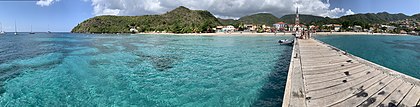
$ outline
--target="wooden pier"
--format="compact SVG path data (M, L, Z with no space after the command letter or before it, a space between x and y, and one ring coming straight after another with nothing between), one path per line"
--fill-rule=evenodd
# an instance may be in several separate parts
M334 47L314 39L302 40L295 40L295 41L288 73L288 77L283 102L283 107L327 107L331 106L336 107L373 106L400 107L420 107L420 81L417 79L376 64L355 56L349 54Z

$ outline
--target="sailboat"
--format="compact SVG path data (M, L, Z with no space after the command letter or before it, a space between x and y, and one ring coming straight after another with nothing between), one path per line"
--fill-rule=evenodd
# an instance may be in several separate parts
M2 29L2 24L0 22L0 35L6 34L5 33Z
M15 20L15 31L14 35L18 35L17 31L16 22Z
M47 33L51 33L50 29L49 31L50 26L48 24L48 29Z
M32 24L31 26L31 32L28 34L35 34L32 30Z

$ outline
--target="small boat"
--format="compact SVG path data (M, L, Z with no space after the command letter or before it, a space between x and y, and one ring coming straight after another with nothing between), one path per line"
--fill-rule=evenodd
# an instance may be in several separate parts
M283 45L293 45L294 40L293 42L293 40L282 39L284 40L280 40L277 42Z

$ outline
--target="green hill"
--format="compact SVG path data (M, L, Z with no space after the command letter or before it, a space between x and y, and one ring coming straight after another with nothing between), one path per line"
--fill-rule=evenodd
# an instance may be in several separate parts
M374 13L358 14L343 16L339 18L331 18L318 16L308 15L300 15L300 22L303 24L313 24L317 25L330 24L332 23L337 24L341 24L345 27L349 26L360 25L366 28L371 24L377 24L386 23L392 21L402 20L410 17L401 13L397 14L391 14L384 12L380 12L382 13ZM295 19L295 14L290 14L284 16L280 18L282 22L283 21L287 23L294 23ZM411 16L414 17L416 16Z
M295 21L295 14L292 14L286 15L280 18L278 18L275 16L269 13L258 13L260 14L256 14L242 17L238 20L228 19L219 19L220 22L224 25L236 25L240 23L249 24L258 24L262 25L263 24L267 25L271 25L278 22L282 21L286 23L292 23L292 25ZM312 23L326 20L330 20L329 18L325 18L320 16L308 15L301 14L300 17L300 19L301 23L305 23L308 24Z
M240 18L239 21L243 23L247 23L260 24L271 25L278 22L279 21L281 21L277 17L269 13L257 13L259 14L248 15L250 16L245 16Z
M408 16L400 13L398 14L391 14L384 12L380 12L382 13L374 13L358 14L343 16L339 18L330 20L324 20L319 22L317 22L322 24L325 23L338 23L343 25L343 27L358 25L360 25L365 28L367 28L373 24L379 24L386 23L392 21L402 20L408 18Z
M156 15L134 16L98 16L84 21L73 28L71 32L76 33L129 33L130 28L134 27L141 32L158 31L165 31L175 33L182 33L205 32L211 28L221 24L211 13L207 11L197 10L191 10L185 7L181 6L171 11L161 15Z
M327 20L330 18L326 18L319 16L309 15L301 14L299 15L300 23L307 24L308 24L321 21ZM286 23L293 24L295 23L295 19L296 15L294 14L291 14L283 16L279 19L282 21Z
M232 25L237 26L242 23L243 24L250 24L267 25L271 25L280 21L280 19L273 15L269 13L259 13L255 14L242 17L237 20L231 19L217 19L224 25Z
M338 20L341 22L347 21L354 22L371 23L385 23L391 21L395 21L404 19L408 18L408 16L401 13L397 14L391 14L384 12L380 12L382 13L376 13L358 14L351 15L340 17Z
M420 20L420 12L419 14L415 14L409 17L409 18L418 20L419 22Z
M221 24L226 26L227 25L232 25L236 26L241 23L240 22L239 20L229 19L224 19L218 18L218 21L222 23Z

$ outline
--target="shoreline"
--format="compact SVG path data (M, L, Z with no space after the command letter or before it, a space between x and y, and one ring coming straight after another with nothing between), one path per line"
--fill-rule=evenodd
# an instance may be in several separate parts
M291 33L258 33L244 32L240 33L242 32L233 32L231 33L184 33L180 34L174 33L137 33L135 34L140 34L157 35L184 35L201 36L288 36L293 34Z
M223 33L156 33L150 32L152 33L137 33L133 34L127 33L121 33L121 34L140 35L172 35L191 36L290 36L293 34L289 32L285 33L281 32L282 33L259 33L245 32L241 32ZM331 36L338 35L343 36L348 35L346 36L357 35L375 35L394 36L415 36L417 35L401 34L383 33L377 33L359 32L315 32L317 33L312 33L312 35L321 36ZM108 33L101 33L104 34L108 34ZM113 34L114 33L110 33L109 34ZM97 33L100 35L102 34ZM83 32L82 34L84 34ZM119 35L118 33L117 35Z
M416 35L401 34L384 33L376 33L360 32L317 32L312 34L324 36L337 35L389 35L393 36L391 35L396 36L414 36Z
M289 36L293 34L289 32L285 33L261 33L243 32L234 32L232 33L185 33L181 34L171 33L137 33L135 34L140 34L159 35L184 35L201 36ZM338 35L350 35L348 36L355 35L381 35L400 36L414 36L416 35L400 34L382 33L377 33L359 32L318 32L314 33L311 34L315 35L325 36Z

